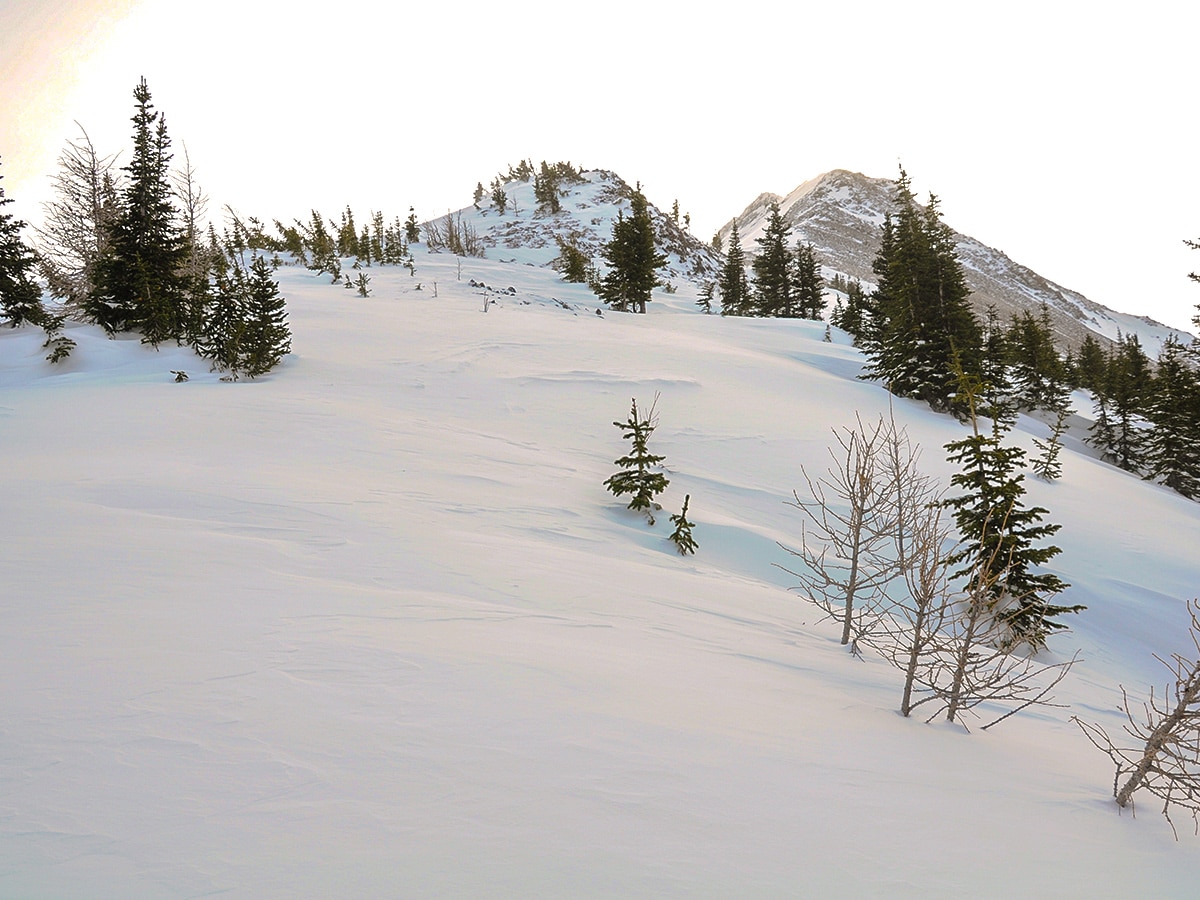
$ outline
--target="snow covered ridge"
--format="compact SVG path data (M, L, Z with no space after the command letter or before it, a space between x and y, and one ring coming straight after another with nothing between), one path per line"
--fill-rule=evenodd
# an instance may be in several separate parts
M613 222L622 211L628 213L632 188L612 171L591 170L582 172L584 182L562 184L561 211L554 213L538 208L533 181L510 180L502 184L508 201L502 214L486 195L478 205L446 213L460 218L479 235L490 258L539 266L553 266L560 255L558 240L572 243L598 263L602 247L611 238ZM697 282L714 276L721 261L710 246L689 233L683 225L651 204L649 208L660 250L668 257L668 262L660 271L660 281L675 284L685 281Z
M0 547L0 897L50 897L833 897L1192 896L1200 845L1184 828L1178 844L1152 803L1119 817L1111 796L1112 766L1068 720L1072 712L1120 733L1120 684L1138 698L1164 677L1150 654L1188 651L1185 604L1200 586L1200 506L1096 461L1069 431L1059 482L1028 481L1029 499L1062 525L1053 568L1087 610L1051 639L1046 661L1082 657L1055 695L1070 708L1035 710L983 734L901 719L895 673L878 659L852 660L780 567L801 531L790 493L828 466L832 429L894 409L936 479L951 474L941 447L964 434L957 422L858 379L863 357L822 323L702 316L691 283L654 295L646 316L616 315L517 247L480 259L417 252L416 270L374 266L366 299L295 265L278 269L295 350L262 379L222 384L191 351L73 327L79 349L59 368L44 362L37 329L0 329L0 504L6 525ZM666 510L687 509L699 550L685 560L669 541L666 515L654 529L603 488L626 444L611 423L660 394L652 446L669 468ZM1048 426L1023 416L1012 437L1028 450Z
M891 209L895 182L836 169L808 181L783 198L773 194L761 194L736 218L743 247L750 257L758 251L756 240L763 233L771 200L778 202L785 221L792 226L794 240L812 242L828 277L837 272L870 285L875 281L871 266L878 249L883 218ZM1049 307L1056 335L1062 344L1076 348L1089 332L1112 342L1120 335L1136 334L1150 356L1155 358L1165 338L1179 331L1147 318L1113 311L1049 280L969 236L956 232L959 256L972 294L972 302L981 318L990 304L996 306L1003 322L1025 310L1036 313L1043 301ZM723 239L729 238L729 224L720 231Z

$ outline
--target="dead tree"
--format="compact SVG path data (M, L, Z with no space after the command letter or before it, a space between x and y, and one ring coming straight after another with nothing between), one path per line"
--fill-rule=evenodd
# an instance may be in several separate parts
M814 479L802 468L810 499L802 499L796 491L788 504L802 511L808 520L802 529L800 549L796 550L780 544L785 551L801 560L803 567L796 570L779 566L800 580L799 590L830 617L842 623L841 643L857 654L859 641L870 629L886 604L886 585L900 572L895 550L897 516L891 483L882 458L890 431L882 416L873 426L865 426L859 418L856 427L834 430L837 446L828 448L833 462L825 476Z
M1163 801L1162 813L1175 832L1171 811L1173 807L1185 810L1192 816L1196 831L1200 834L1200 600L1194 599L1187 604L1191 618L1190 635L1197 654L1190 659L1176 652L1167 659L1154 655L1171 673L1175 683L1156 698L1153 686L1140 711L1136 711L1123 686L1121 708L1127 718L1122 730L1136 743L1132 747L1118 745L1101 726L1072 717L1095 747L1106 753L1115 764L1113 795L1119 808L1134 808L1134 794L1141 790Z

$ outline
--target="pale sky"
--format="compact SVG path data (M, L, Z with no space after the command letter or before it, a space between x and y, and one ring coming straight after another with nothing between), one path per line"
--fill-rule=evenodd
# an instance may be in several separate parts
M225 203L269 221L351 208L427 218L470 203L473 186L526 157L615 170L665 209L677 198L704 240L763 191L781 194L833 167L893 178L902 161L919 193L937 192L947 222L1050 278L1110 307L1188 329L1200 292L1186 273L1200 270L1200 251L1188 251L1182 240L1200 238L1200 204L1195 37L1200 31L1200 4L1150 1L1135 5L1016 0L993 8L959 2L743 2L714 4L616 0L602 4L342 0L332 3L272 0L0 0L0 175L17 214L33 222L48 194L57 156L82 123L101 152L129 154L133 87L144 74L180 161L185 145L215 213Z

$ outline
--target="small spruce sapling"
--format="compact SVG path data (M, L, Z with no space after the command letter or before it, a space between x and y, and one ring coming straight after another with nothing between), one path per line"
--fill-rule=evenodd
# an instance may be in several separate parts
M690 500L690 495L685 495L685 500L681 512L670 516L670 521L676 526L669 538L675 545L679 553L684 556L695 553L698 546L692 536L691 530L695 525L686 518Z
M613 462L622 468L603 483L617 497L627 494L632 496L627 508L645 513L650 525L654 524L653 510L657 505L654 498L665 490L670 482L661 471L651 471L659 466L666 457L649 453L648 441L657 424L654 413L657 400L657 395L648 415L643 416L638 410L636 399L632 399L631 412L626 422L613 421L614 426L622 430L624 439L632 441L631 451Z

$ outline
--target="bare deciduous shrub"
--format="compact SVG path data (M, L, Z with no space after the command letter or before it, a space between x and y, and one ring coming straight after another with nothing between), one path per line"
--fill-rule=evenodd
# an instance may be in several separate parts
M1196 830L1200 834L1200 600L1194 599L1187 605L1191 617L1190 636L1197 653L1192 659L1175 652L1167 659L1156 656L1172 675L1174 682L1157 697L1152 686L1148 698L1138 711L1122 686L1122 709L1127 720L1122 728L1134 744L1116 743L1101 726L1072 717L1095 747L1106 753L1116 766L1112 791L1118 807L1134 809L1134 794L1143 791L1163 801L1163 815L1175 830L1171 815L1172 808L1184 809L1192 816Z

